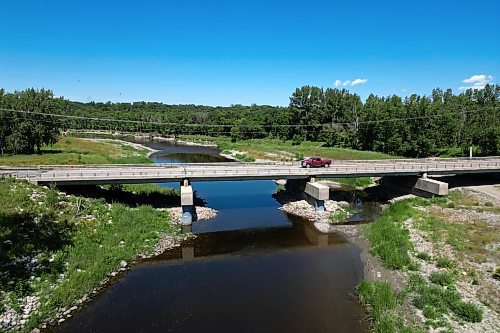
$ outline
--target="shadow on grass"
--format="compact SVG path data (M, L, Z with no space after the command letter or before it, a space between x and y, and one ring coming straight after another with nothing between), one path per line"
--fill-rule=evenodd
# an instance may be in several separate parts
M63 151L58 149L44 149L39 153L34 153L37 155L46 155L55 154L59 154L63 153Z
M125 189L120 186L112 186L108 188L104 188L99 186L89 185L81 185L77 186L58 186L59 190L72 195L95 199L103 199L108 203L120 203L131 207L135 207L143 205L148 205L157 208L162 208L181 207L181 201L180 194L176 191L167 191L159 189L158 191L141 191L139 190L134 192ZM194 204L197 206L206 207L206 202L204 199L197 197L196 192L194 194Z
M29 280L32 275L37 276L45 274L56 276L64 270L64 257L53 260L46 255L61 249L65 246L71 244L71 238L73 227L67 220L54 223L54 212L43 214L39 219L32 214L23 212L13 213L6 213L0 212L0 291L15 291L19 296L26 295L29 291ZM45 255L37 258L40 253Z

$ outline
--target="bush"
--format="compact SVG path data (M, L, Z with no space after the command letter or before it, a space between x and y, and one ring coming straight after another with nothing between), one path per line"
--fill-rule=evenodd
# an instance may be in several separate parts
M419 252L416 256L417 258L427 261L429 261L433 258L427 253L423 252Z
M458 317L466 321L471 322L478 322L482 321L483 317L483 311L474 304L461 301L459 301L452 304L451 309Z
M303 139L302 135L296 134L292 137L292 146L299 145L302 143Z
M456 264L451 260L446 258L440 257L438 259L437 257L436 263L437 267L442 268L447 268L452 269L456 267Z
M449 273L443 272L435 272L431 273L430 278L429 278L432 283L437 284L443 286L449 286L453 284L454 280L455 280L453 275Z

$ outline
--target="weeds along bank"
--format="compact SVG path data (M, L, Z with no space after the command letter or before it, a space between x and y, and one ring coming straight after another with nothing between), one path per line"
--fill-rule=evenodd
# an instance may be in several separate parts
M125 270L138 258L150 256L178 243L182 237L179 226L174 224L166 211L143 205L132 207L126 204L108 203L103 199L91 199L63 193L54 188L39 187L26 182L0 178L0 266L0 330L28 332L37 327L41 328L61 322L87 300L101 287L121 271ZM132 195L152 195L150 189L141 185L129 185L119 191ZM156 193L155 196L172 196L172 193ZM168 190L158 189L159 192Z
M362 282L357 289L360 300L367 308L375 332L496 332L500 326L499 264L500 224L500 209L490 201L472 200L469 193L454 191L446 198L423 199L417 198L397 202L389 206L374 223L364 227L363 232L370 244L370 252L380 258L384 266L394 271L399 283L383 278Z

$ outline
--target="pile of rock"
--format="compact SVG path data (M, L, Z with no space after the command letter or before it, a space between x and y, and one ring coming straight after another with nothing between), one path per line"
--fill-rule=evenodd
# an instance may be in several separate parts
M5 312L0 316L0 330L20 330L24 328L30 317L33 312L38 308L39 304L39 299L35 296L27 296L22 300L22 304L21 308L23 313L17 313L13 308L7 308Z
M217 211L211 208L205 207L197 207L199 206L195 207L196 211L197 220L206 220L211 219L217 216ZM182 208L180 207L176 207L172 208L168 208L167 210L176 223L180 223L182 219Z
M325 208L325 212L317 212L314 207L304 200L300 200L296 201L289 202L282 206L280 209L290 214L298 216L305 218L310 221L315 222L326 222L330 223L329 216L333 213L339 211L344 211L350 204L344 201L340 201L326 200L324 204Z

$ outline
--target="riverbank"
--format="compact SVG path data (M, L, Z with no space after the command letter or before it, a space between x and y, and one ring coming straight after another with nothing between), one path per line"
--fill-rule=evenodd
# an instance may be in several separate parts
M0 155L0 165L66 165L89 164L127 164L152 163L148 157L152 150L142 145L120 140L65 137L61 137L57 143L51 146L42 148L41 154L17 155Z
M305 201L291 201L283 206L284 211L308 219L319 230L326 233L339 233L361 249L361 258L365 265L365 281L358 286L358 296L369 313L375 332L492 332L500 327L500 267L500 256L498 251L500 244L500 209L498 205L500 186L489 185L460 187L453 189L448 197L427 199L407 196L391 200L382 213L374 222L366 225L338 223L335 216L348 217L348 213L339 208L346 203L325 201L326 212L318 213Z
M117 275L133 266L136 260L156 255L179 244L186 236L180 233L180 227L166 211L142 205L131 207L121 203L108 204L104 201L59 192L56 188L41 187L22 181L0 179L0 266L0 325L3 330L28 332L35 328L43 328L63 322L103 288L115 280ZM141 185L134 186L138 193Z
M378 258L371 259L366 254L364 259L371 270L358 288L360 299L367 308L376 331L400 332L404 326L407 332L494 332L500 327L499 284L497 273L500 258L498 252L499 244L500 211L488 198L469 188L469 192L459 189L452 190L448 197L431 199L413 198L401 200L391 204L374 223L361 228L361 237L366 240L369 251ZM385 271L380 270L379 263Z
M97 142L102 142L106 143L120 146L120 147L125 150L129 150L128 149L127 147L131 147L135 149L138 153L144 153L144 150L148 151L147 152L146 158L147 156L148 158L153 154L160 151L152 148L140 143L132 142L119 139L105 139L93 138L89 138L85 140L87 140Z
M215 144L222 152L230 153L233 151L243 154L257 161L297 161L309 156L319 156L333 160L380 159L393 159L398 157L381 153L368 151L362 151L344 148L332 147L326 147L323 142L314 142L306 141L299 144L295 144L290 140L286 141L275 139L260 139L240 140L233 143L229 137L220 137L200 136L187 135L179 137L179 140L202 144Z

